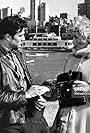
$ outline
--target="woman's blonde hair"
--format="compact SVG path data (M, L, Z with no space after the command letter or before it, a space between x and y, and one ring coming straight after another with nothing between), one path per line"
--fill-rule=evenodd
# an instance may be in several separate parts
M73 22L74 28L74 30L78 30L79 34L85 39L88 41L88 38L90 38L90 20L85 16L81 16L79 15L75 17Z

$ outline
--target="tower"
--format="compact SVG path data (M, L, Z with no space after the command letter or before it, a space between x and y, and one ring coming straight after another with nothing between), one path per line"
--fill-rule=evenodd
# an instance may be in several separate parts
M49 11L48 6L45 2L41 2L41 0L39 1L38 12L38 19L42 25L45 21L49 21Z
M37 21L38 19L38 12L39 0L30 0L30 16L32 21Z
M85 2L83 3L90 3L90 0L84 0Z

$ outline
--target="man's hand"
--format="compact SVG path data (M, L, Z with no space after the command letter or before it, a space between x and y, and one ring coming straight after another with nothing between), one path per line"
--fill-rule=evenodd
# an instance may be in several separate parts
M33 85L32 84L32 88L31 86L28 91L26 93L26 98L30 98L43 95L45 93L50 91L50 89L49 88L45 86Z
M35 106L37 110L41 111L45 106L46 104L46 100L41 96L39 96L39 99L35 102Z

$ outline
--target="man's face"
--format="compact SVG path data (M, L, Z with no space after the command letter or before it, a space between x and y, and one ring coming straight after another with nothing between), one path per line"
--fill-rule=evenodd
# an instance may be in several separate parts
M13 48L20 47L22 43L23 40L25 40L25 35L24 37L25 32L23 28L22 31L18 31L11 40L9 44L11 48Z

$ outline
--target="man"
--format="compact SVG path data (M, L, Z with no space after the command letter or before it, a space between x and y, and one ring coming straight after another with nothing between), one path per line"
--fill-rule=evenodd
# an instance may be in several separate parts
M43 108L45 104L45 100L41 95L48 91L50 91L48 87L44 86L34 85L32 85L32 82L31 77L24 62L22 58L22 54L17 50L18 45L21 45L22 41L23 38L24 40L24 31L25 23L23 20L16 16L9 16L11 17L7 17L0 22L0 132L3 133L32 133L32 130L31 132L29 127L28 129L27 123L29 123L30 114L27 113L28 101L32 98L34 97L35 99L35 104L34 104L38 110L42 109ZM30 100L33 102L34 102L34 100Z

